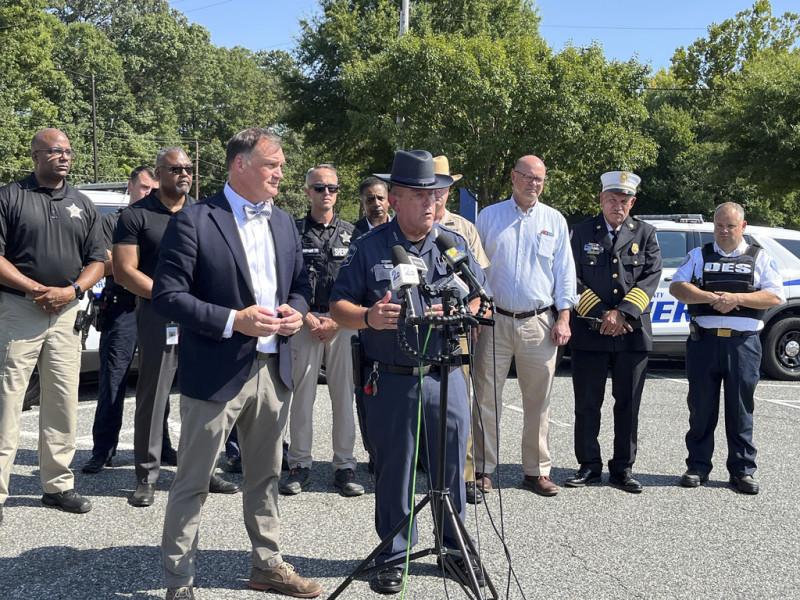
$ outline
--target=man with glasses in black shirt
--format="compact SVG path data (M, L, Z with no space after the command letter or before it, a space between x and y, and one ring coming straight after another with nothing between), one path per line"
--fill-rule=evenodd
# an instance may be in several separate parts
M280 492L289 495L297 494L310 484L310 469L312 464L313 414L319 368L324 357L328 385L332 406L332 427L334 484L344 496L358 496L364 493L364 487L356 482L354 471L357 463L354 456L355 424L353 409L353 382L350 340L356 331L342 328L330 318L329 296L343 260L347 256L354 233L353 225L338 218L334 212L339 189L337 172L332 164L323 164L310 168L306 175L306 192L312 204L305 218L296 221L303 248L303 257L312 291L312 301L303 326L292 339L292 373L294 388L290 416L290 445L288 455L289 475L280 485Z
M80 331L75 329L80 297L102 277L105 252L102 245L101 223L92 201L66 183L74 155L67 135L56 129L44 129L34 135L31 144L33 175L0 189L0 356L0 523L3 517L2 507L9 494L10 473L18 447L20 416L29 379L38 363L41 386L39 463L44 505L75 513L85 513L92 509L90 501L74 491L74 475L69 467L75 452L81 341Z
M175 464L176 457L168 439L164 438L164 422L168 415L169 395L178 365L178 325L158 315L152 308L151 299L153 280L163 234L172 215L197 201L188 194L192 184L194 168L186 153L181 148L169 147L160 151L157 157L155 173L160 187L122 213L115 234L112 255L115 280L137 295L137 320L140 373L137 386L134 431L134 453L137 487L130 499L132 505L141 507L152 506L161 463ZM235 493L239 488L235 485L212 475L210 491Z

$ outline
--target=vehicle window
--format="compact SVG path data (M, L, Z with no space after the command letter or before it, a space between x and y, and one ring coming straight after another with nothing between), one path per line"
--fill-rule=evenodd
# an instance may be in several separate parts
M657 231L656 234L661 253L664 268L675 268L679 267L689 250L687 246L688 236L687 232L673 231Z
M115 205L95 205L96 208L99 215L114 213L118 211L120 207Z
M800 240L791 239L787 239L773 238L778 243L789 251L796 257L800 260Z
M713 232L700 232L701 246L714 241L714 237ZM743 237L745 241L749 244L753 244L753 238L749 235L744 235Z

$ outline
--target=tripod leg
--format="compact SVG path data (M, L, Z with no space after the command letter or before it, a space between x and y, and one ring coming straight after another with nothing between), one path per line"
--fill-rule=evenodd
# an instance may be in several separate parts
M361 574L365 572L370 572L378 567L369 567L370 563L391 543L395 536L406 529L411 521L430 501L430 496L425 496L412 510L385 538L380 541L378 545L350 574L328 598L330 600L336 598ZM380 565L381 568L404 561L406 559L403 558ZM420 555L426 555L430 552L424 552Z
M489 598L494 600L498 598L496 590L487 572L484 568L473 543L448 494L444 496L444 512L450 524L456 543L458 551L466 567L466 573L468 586L477 598ZM483 595L475 573L472 568L472 558L476 563L478 568L483 573L485 586L490 592L489 596ZM448 568L452 575L460 581L465 574L458 572L454 573Z

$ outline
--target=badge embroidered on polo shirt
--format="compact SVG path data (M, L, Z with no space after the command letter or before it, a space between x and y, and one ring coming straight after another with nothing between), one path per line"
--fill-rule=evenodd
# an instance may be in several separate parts
M345 244L349 244L351 240L352 235L351 234L346 232L342 232L340 235L341 241Z
M69 211L70 218L79 218L81 217L82 209L80 208L73 202L73 204L68 207L67 208L68 213Z

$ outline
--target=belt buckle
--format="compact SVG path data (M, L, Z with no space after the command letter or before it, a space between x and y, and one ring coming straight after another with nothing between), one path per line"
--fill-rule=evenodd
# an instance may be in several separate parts
M717 329L717 333L718 337L730 338L732 335L732 330L730 329Z

